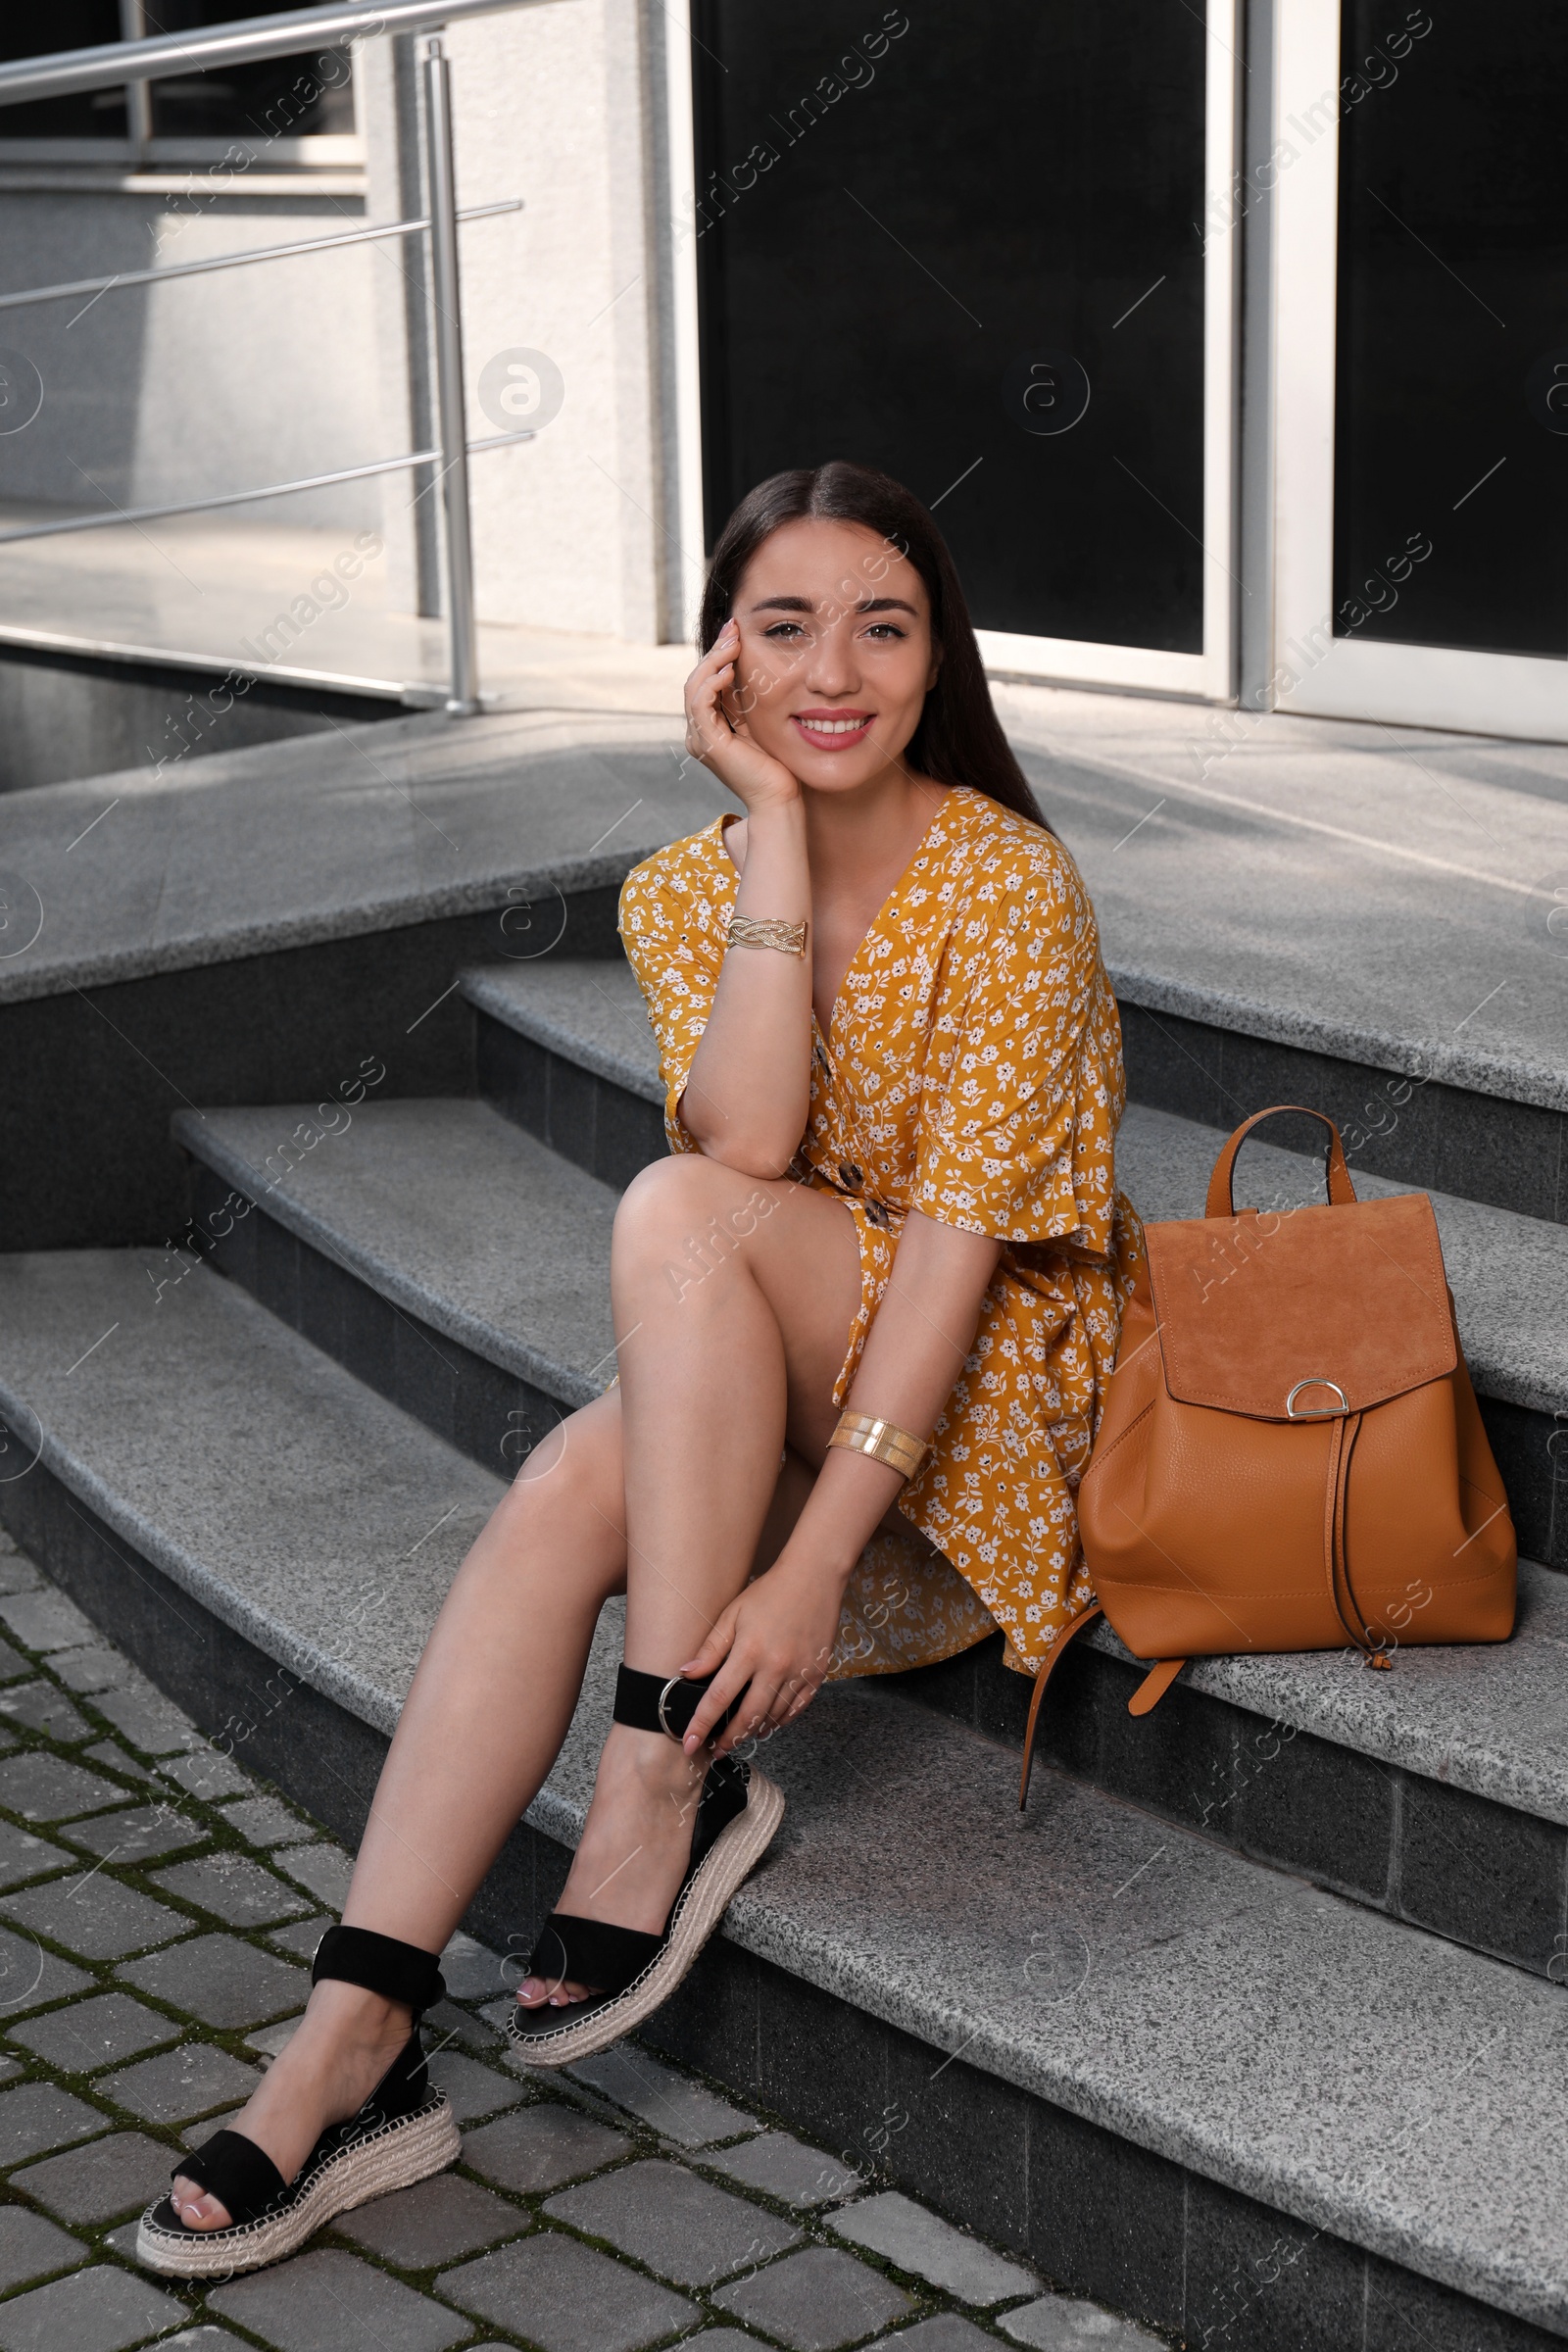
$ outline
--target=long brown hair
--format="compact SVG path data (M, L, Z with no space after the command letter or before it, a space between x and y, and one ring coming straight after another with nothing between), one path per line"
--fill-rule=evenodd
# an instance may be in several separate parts
M744 571L762 542L785 523L810 517L861 525L877 534L915 566L927 589L940 667L906 754L913 767L941 783L975 788L1032 823L1047 823L997 717L961 586L947 545L927 510L901 484L877 470L843 460L775 473L755 487L732 513L715 548L705 590L699 631L701 653L709 652L728 617Z

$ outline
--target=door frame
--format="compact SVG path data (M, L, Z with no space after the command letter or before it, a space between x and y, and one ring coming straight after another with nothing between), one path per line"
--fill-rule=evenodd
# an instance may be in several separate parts
M645 16L650 45L662 68L662 117L663 168L654 248L662 263L661 313L667 354L665 383L663 530L675 543L667 623L678 642L694 643L707 569L702 443L700 314L697 258L697 206L691 0L660 0Z
M1196 654L980 629L977 634L986 668L996 676L1225 702L1236 698L1239 575L1237 473L1239 388L1240 211L1238 201L1244 0L1205 0L1205 219L1193 224L1204 240L1203 592L1202 652ZM1192 534L1188 522L1173 516L1173 523Z
M986 630L977 631L983 661L994 675L1226 702L1235 698L1238 585L1236 471L1237 467L1239 235L1231 223L1238 173L1243 0L1205 0L1205 220L1195 225L1204 237L1203 623L1200 654ZM669 69L663 76L668 214L662 227L666 256L673 388L673 495L668 503L682 553L681 573L692 583L692 552L705 550L696 239L696 172L690 58L692 41L690 0L665 0Z
M1339 153L1342 111L1341 0L1280 0L1275 28L1273 251L1273 613L1271 656L1262 699L1280 711L1547 740L1568 739L1568 661L1333 637ZM1476 487L1455 481L1451 511ZM1435 540L1441 527L1440 515L1421 527Z

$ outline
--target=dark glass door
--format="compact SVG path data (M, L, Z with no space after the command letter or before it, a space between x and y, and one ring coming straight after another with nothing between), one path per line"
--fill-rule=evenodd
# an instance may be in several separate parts
M1541 0L1456 13L1347 0L1343 11L1334 584L1336 635L1382 642L1559 658L1568 655L1568 9Z
M1003 0L913 14L808 0L782 12L746 0L697 0L693 11L705 502L710 543L748 487L780 468L850 457L888 469L937 509L982 628L1192 654L1203 650L1204 185L1204 11L1144 0L1112 9L1071 0Z

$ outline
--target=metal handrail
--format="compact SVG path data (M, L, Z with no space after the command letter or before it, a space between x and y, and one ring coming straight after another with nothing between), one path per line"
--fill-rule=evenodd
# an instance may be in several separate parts
M141 523L252 503L445 461L447 453L441 445L305 477L220 494L208 494L192 500L128 510L116 507L0 532L0 546L109 526ZM466 442L466 455L536 438L532 428Z
M331 47L356 38L426 29L512 6L540 4L540 0L384 0L381 6L322 7L247 20L194 33L175 33L20 60L0 66L0 107L169 74L295 54L318 43Z
M458 220L518 208L519 199L460 213L457 207L450 71L439 39L430 39L422 62L428 216L411 220L81 283L31 289L0 299L0 309L230 267L284 255L425 230L429 231L438 439L436 447L292 481L153 508L72 516L0 534L0 544L223 508L428 464L438 464L443 500L451 676L447 710L453 715L472 715L480 710L467 463L469 453L534 438L527 429L470 443L466 436L457 232ZM195 34L163 35L0 66L0 106L299 52L301 47L414 30L543 0L386 0L378 7L318 8L240 22Z
M250 249L152 269L115 273L105 277L66 282L0 295L0 310L35 305L84 294L97 295L122 287L157 283L270 260L422 232L431 225L429 216L421 217L266 247ZM523 209L523 199L514 198L461 210L456 217L460 221L481 219Z

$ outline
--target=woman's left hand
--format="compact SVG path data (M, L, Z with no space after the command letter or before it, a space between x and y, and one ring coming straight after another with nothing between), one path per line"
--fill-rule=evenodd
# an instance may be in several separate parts
M838 1631L844 1584L838 1576L790 1566L782 1559L742 1591L720 1615L698 1653L679 1670L689 1678L716 1677L694 1716L683 1744L688 1755L703 1747L730 1701L744 1692L742 1707L715 1744L715 1753L725 1754L746 1739L764 1737L805 1710L827 1675Z

